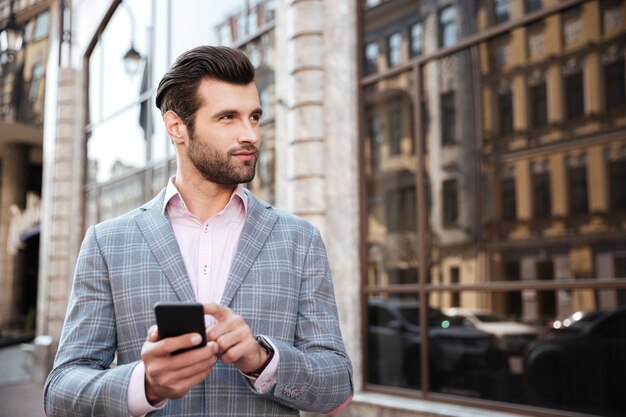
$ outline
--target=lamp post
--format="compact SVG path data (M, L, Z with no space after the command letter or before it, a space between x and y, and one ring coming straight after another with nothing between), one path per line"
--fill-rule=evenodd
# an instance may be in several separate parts
M130 20L131 28L131 43L128 51L124 54L123 59L125 70L128 75L133 76L138 70L140 65L143 58L141 54L136 50L134 45L135 31L135 19L133 13L125 2L120 3L127 12Z
M16 21L13 9L13 0L10 3L10 10L9 17L0 29L0 62L4 65L6 64L11 65L15 60L17 53L21 50L23 39L24 29Z

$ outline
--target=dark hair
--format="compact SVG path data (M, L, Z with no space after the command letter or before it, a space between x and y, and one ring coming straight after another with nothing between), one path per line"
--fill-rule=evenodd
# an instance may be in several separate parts
M201 81L206 78L210 78L234 84L246 85L254 81L255 71L253 66L247 56L239 50L220 46L201 46L192 49L180 55L169 70L160 81L156 95L156 105L164 115L169 110L175 111L192 133L194 126L194 115L202 103L197 94L198 88Z

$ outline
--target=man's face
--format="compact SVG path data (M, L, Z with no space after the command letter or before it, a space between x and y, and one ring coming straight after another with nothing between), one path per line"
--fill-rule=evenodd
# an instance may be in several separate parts
M259 121L262 112L256 87L253 83L244 86L208 79L201 82L198 91L202 104L195 115L195 125L188 142L187 156L192 165L207 181L224 185L232 185L249 182L254 178L260 143L259 128Z

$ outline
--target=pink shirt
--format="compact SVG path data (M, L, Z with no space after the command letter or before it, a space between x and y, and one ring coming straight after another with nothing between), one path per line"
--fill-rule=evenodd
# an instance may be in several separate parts
M203 303L219 303L222 297L246 217L248 200L240 184L236 187L227 205L217 214L203 222L189 211L174 184L175 177L171 177L165 193L163 213L168 217L174 231L190 281L198 302ZM145 369L142 361L132 371L128 393L128 403L129 413L135 417L162 408L166 402L154 407L149 404L145 396ZM279 357L278 352L274 346L275 353L273 359L257 379L247 377L256 391L263 393L268 392L274 384ZM214 319L210 316L205 316L205 321L209 326Z

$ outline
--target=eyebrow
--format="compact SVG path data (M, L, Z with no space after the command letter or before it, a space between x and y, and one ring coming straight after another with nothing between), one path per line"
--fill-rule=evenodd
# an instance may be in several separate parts
M226 115L238 114L242 114L239 110L231 109L224 109L214 114L214 118L219 118ZM263 111L261 107L258 107L250 112L250 114L255 114L262 115Z

